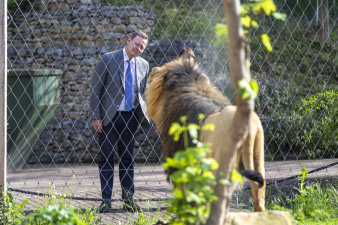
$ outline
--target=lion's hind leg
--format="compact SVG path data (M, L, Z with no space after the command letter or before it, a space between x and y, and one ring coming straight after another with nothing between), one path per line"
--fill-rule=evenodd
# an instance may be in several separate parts
M255 119L254 119L257 129L255 137L255 141L254 145L253 154L254 167L256 171L260 173L265 181L265 177L264 158L264 132L259 118L255 113ZM257 201L253 202L255 203L254 207L255 211L264 211L265 209L265 189L266 185L264 181L264 185L256 190L256 195Z
M253 170L259 173L263 178L263 187L261 181L260 183L255 181L249 180L249 182L254 202L254 211L264 211L265 199L262 194L262 189L265 195L264 169L264 164L263 166L263 170L258 166L257 165L257 159L255 159L256 148L258 147L258 143L257 145L256 140L257 127L255 126L250 126L249 131L247 138L243 143L241 150L241 155L240 157L243 163L245 170Z

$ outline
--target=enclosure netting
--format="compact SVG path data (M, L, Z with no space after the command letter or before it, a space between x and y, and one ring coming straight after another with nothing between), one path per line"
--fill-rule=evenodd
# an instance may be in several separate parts
M82 208L99 206L101 196L99 174L97 163L99 155L98 138L92 127L89 103L90 83L94 68L102 54L122 48L129 34L138 29L150 35L149 45L142 55L150 63L150 70L155 66L160 66L176 57L184 45L193 49L202 68L209 76L214 84L234 103L234 93L229 73L226 43L215 45L217 41L215 27L216 23L224 23L223 0L189 0L175 1L145 0L141 1L125 0L80 0L9 0L8 5L8 168L8 191L19 199L30 199L27 205L29 211L46 202L46 197L39 196L44 193L62 194L68 196L74 205ZM338 106L337 81L337 3L333 0L329 2L327 14L321 14L320 6L315 0L297 1L276 0L277 10L287 15L286 20L280 21L266 15L258 20L259 28L253 32L250 45L251 75L259 84L259 94L255 104L255 109L263 124L265 135L266 178L269 185L278 180L285 184L287 178L297 175L303 166L314 172L308 177L319 179L337 179L337 117ZM161 166L161 141L153 124L148 125L144 119L135 137L136 141L134 150L135 168L135 198L143 208L156 210L166 206L165 200L172 197L171 188ZM121 192L117 167L115 167L113 195L113 207L117 212L121 205ZM268 33L273 48L273 52L268 52L259 39L261 33ZM242 206L251 195L236 192L234 208ZM328 36L321 32L326 17L329 25ZM107 215L108 219L117 215L124 216L117 213Z

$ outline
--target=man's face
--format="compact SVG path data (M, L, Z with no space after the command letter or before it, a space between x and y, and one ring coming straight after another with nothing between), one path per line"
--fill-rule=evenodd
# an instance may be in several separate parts
M148 41L145 39L139 36L136 36L134 39L128 38L126 48L126 52L129 58L133 58L138 56L143 53L143 52L146 47Z

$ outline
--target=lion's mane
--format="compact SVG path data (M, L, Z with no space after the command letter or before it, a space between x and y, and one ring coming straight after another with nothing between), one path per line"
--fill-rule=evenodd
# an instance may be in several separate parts
M150 119L154 121L157 129L160 133L163 144L163 152L165 157L172 157L176 151L184 149L183 140L179 142L174 142L173 137L168 134L169 129L174 122L179 122L181 116L187 116L187 122L199 124L198 114L203 113L206 119L210 114L221 111L226 105L230 105L229 101L216 87L212 85L207 75L201 71L194 59L188 59L181 57L160 67L155 67L151 72L148 79L148 87L145 94L146 95L147 113Z

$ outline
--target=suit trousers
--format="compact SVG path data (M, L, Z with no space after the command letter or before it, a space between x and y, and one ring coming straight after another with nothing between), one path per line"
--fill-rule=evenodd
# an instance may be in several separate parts
M122 192L122 198L125 200L133 198L134 190L134 161L133 154L135 138L134 137L139 123L133 111L129 112L117 112L112 121L112 122L102 128L102 133L99 133L100 157L99 164L98 163L99 168L102 196L105 201L110 201L112 195L114 172L114 152L117 146L117 151L119 159L119 176Z

